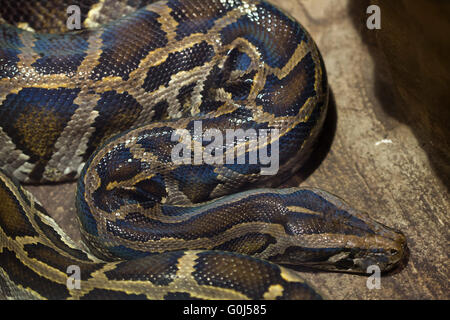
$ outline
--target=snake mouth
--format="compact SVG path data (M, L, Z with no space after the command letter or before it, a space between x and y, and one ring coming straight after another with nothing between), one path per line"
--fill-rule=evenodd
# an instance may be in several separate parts
M351 273L360 274L370 274L371 267L377 267L383 274L397 267L405 257L407 251L406 238L402 233L398 233L398 236L393 246L386 248L379 247L365 248L317 248L313 249L309 248L292 247L287 249L284 254L269 259L273 262L296 268L295 266L324 271Z
M383 259L363 258L354 258L354 254L349 254L346 258L342 258L337 261L309 262L303 262L298 264L299 266L314 269L321 271L334 272L352 273L359 274L369 274L369 267L374 266L378 267L381 272L386 272L393 268L397 263L390 263L386 262L384 258Z

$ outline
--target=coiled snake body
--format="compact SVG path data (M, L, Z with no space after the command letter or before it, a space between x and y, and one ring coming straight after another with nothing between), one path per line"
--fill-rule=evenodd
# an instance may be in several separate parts
M57 6L49 1L35 2L32 10L19 1L6 7L0 27L0 239L0 290L6 298L71 299L120 298L137 299L231 298L246 299L295 299L320 297L297 273L280 265L300 265L329 270L364 272L369 265L376 264L383 270L390 270L404 255L405 239L402 234L376 222L325 191L306 188L275 189L250 187L272 184L297 170L307 156L323 122L328 102L327 80L321 57L311 37L297 22L266 2L249 0L171 0L145 4L139 9L106 0L96 2L84 0L82 13L85 29L61 33L65 27L59 20ZM76 206L86 247L74 243L35 200L16 182L42 182L70 180L79 177ZM251 162L252 153L264 149L267 155L278 156L279 169L276 176L261 174L267 163ZM237 135L230 141L220 141L226 130L267 133L263 142L253 144L246 135ZM69 287L67 269L77 265L81 278L79 287ZM213 162L199 161L192 150L215 157ZM185 156L181 162L174 161L173 152L180 145ZM118 18L105 21L107 9ZM209 130L208 144L199 138ZM54 20L44 19L49 12L56 16ZM20 20L24 16L31 16L27 24Z

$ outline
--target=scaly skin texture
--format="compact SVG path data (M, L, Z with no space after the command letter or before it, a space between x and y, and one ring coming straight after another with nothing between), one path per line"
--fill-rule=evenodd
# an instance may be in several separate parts
M48 34L25 31L6 24L1 25L0 56L4 57L0 78L0 166L4 171L0 175L0 287L6 297L63 299L126 298L168 299L173 298L297 299L321 297L294 272L274 264L302 265L327 270L365 273L368 266L377 264L384 272L394 267L405 254L406 242L402 234L378 223L323 190L302 188L280 189L249 189L255 185L272 184L295 171L307 157L324 120L328 101L328 88L322 59L313 41L301 25L267 3L258 1L203 1L173 0L149 5L125 17L101 26L67 34ZM35 201L11 177L24 181L61 181L80 176L76 203L84 240L89 250L77 247ZM263 150L276 157L277 169L272 176L262 174L266 166L260 162L249 163L252 151L260 155ZM205 130L215 130L214 163L197 162L196 149L203 155L213 152L200 139ZM68 287L66 269L75 265L83 271L79 290ZM253 131L270 133L263 143L253 144L244 136ZM220 142L217 137L242 129L243 136ZM181 163L174 160L173 150L179 147L188 155ZM90 9L99 11L104 4L100 2ZM54 26L47 26L47 31L55 31Z

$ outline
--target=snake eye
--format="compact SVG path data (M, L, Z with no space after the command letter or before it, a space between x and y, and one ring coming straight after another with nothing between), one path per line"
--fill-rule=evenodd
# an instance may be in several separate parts
M389 252L391 255L394 255L398 254L398 250L394 249L390 249Z

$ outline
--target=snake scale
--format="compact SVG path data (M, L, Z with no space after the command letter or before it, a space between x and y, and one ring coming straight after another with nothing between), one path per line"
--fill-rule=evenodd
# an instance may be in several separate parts
M194 0L138 1L80 0L82 30L66 31L67 3L62 0L43 1L8 1L1 7L0 42L0 292L9 299L316 299L322 296L288 266L306 266L323 270L365 273L368 266L377 264L383 272L393 269L405 255L406 243L404 235L371 219L335 196L315 188L273 188L305 163L323 123L328 103L328 86L323 61L313 39L299 23L269 3L252 0ZM56 182L78 179L76 202L83 243L79 244L71 240L20 182ZM252 153L264 149L267 155L278 155L279 167L275 175L261 174L267 163L250 161ZM262 143L255 144L246 136L237 136L226 142L220 141L218 133L237 129L268 133ZM72 265L80 268L79 286L68 286L68 270ZM197 155L189 147L215 157L215 162L195 162ZM187 156L180 162L173 159L173 151L179 145ZM198 123L201 135L208 130L211 134L207 143L199 138Z

